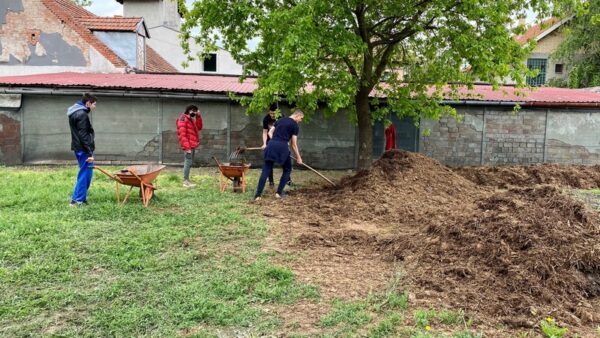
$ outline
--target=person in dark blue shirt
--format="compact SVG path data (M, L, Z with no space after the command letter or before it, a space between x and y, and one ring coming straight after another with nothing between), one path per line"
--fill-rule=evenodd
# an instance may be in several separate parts
M269 131L273 128L276 121L276 112L278 108L276 103L270 104L269 110L263 119L263 126L262 139L263 143L261 147L264 150L267 144L270 140ZM274 184L273 171L268 175L269 187L273 189L274 188Z
M298 149L297 138L299 131L298 123L302 121L304 117L304 113L297 108L291 116L282 118L276 121L274 129L269 130L271 139L267 144L264 153L264 163L258 185L254 200L259 200L262 194L267 179L272 170L275 163L281 164L283 168L283 172L278 185L276 196L278 198L282 198L284 188L290 178L292 168L291 155L288 145L289 143L296 158L298 165L303 163Z

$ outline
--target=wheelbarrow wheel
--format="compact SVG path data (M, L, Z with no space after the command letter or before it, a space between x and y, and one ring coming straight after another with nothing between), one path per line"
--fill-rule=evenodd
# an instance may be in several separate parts
M233 191L237 193L241 193L242 191L242 186L240 177L234 177L233 180Z
M149 197L149 199L153 200L157 199L157 197L154 191L154 189L148 187L146 188L145 188ZM139 189L138 192L139 197L142 198L142 189Z

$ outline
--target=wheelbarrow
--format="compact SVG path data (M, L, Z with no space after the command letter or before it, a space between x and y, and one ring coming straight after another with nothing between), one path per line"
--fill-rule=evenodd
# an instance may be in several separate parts
M147 207L154 194L154 192L157 188L152 183L157 177L162 169L163 169L167 166L161 165L152 164L148 165L133 165L112 174L106 170L98 166L93 167L98 170L115 181L116 183L116 190L117 204L125 204L134 186L135 187L139 187L142 200L144 207ZM120 202L120 185L126 185L130 187L122 202Z
M251 164L242 162L238 163L221 163L214 157L213 157L218 167L220 172L219 181L219 189L221 193L226 189L228 183L227 179L233 182L233 192L245 192L245 174L250 168Z

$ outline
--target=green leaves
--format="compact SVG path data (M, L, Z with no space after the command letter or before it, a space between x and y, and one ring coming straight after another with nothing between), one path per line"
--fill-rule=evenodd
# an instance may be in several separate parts
M194 38L204 49L214 48L215 39L212 33L219 32L226 49L230 51L236 61L245 65L245 75L257 74L258 87L252 98L245 99L249 113L263 112L278 96L306 110L309 115L321 107L327 116L346 108L351 121L358 122L360 147L359 162L369 163L372 141L371 124L391 111L400 117L409 116L417 121L421 118L438 118L445 114L454 114L453 110L440 105L446 94L442 89L449 83L459 82L468 85L478 81L485 81L497 86L509 77L522 87L528 70L524 62L532 46L522 46L512 37L524 27L511 28L515 17L524 17L530 10L542 16L575 8L576 0L460 0L405 1L389 0L289 0L285 1L265 0L197 0L185 18L183 39L191 36L193 27L199 27L200 33ZM375 88L387 109L369 109L368 101ZM255 51L247 49L247 41L258 37L260 41Z
M578 7L575 15L561 32L565 35L565 39L554 54L553 59L558 61L562 61L569 65L570 69L567 85L572 88L579 88L596 86L600 85L600 44L600 0L591 0L582 3Z
M72 0L74 3L80 6L85 7L90 6L92 4L92 0Z

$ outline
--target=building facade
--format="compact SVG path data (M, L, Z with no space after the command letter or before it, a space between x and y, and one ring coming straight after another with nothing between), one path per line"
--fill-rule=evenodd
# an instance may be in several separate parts
M518 42L524 45L530 42L535 42L535 46L526 61L528 69L538 69L538 74L533 77L527 77L526 81L528 85L535 86L542 86L550 84L554 82L566 79L568 74L568 66L562 60L553 60L552 55L564 40L564 36L560 29L570 21L570 17L565 19L551 18L533 25L522 35L516 38Z
M177 72L173 66L146 44L150 37L145 22L141 17L124 18L120 17L99 17L68 0L5 0L0 2L0 76L69 72L121 73L131 70L154 72Z
M170 0L116 0L123 5L123 11L124 17L134 17L139 16L143 17L147 25L152 38L148 40L148 44L161 55L165 58L169 59L172 65L176 67L179 72L192 73L207 73L237 75L241 75L243 70L243 66L235 62L230 53L221 48L216 51L209 54L209 58L202 60L193 60L188 62L180 43L180 39L181 15L178 6L178 1ZM191 56L195 56L203 50L192 40L189 43ZM182 66L186 62L186 67Z
M256 147L262 143L262 115L247 115L244 107L231 100L228 94L250 95L256 86L252 78L240 84L238 77L189 75L135 74L90 74L62 73L39 76L0 77L0 164L34 164L72 162L70 134L65 111L85 91L91 91L99 97L98 108L90 114L96 133L96 159L102 163L152 163L181 164L182 158L175 130L175 121L188 104L199 105L205 123L195 165L213 165L213 156L224 162L237 146ZM459 112L460 119L443 118L439 121L422 120L418 129L413 121L392 117L396 127L397 146L402 149L419 152L452 166L549 163L600 164L600 135L596 132L600 126L600 94L582 90L554 88L540 88L524 97L515 95L514 88L506 87L494 92L490 86L475 86L475 91L481 96L481 100L445 101ZM299 143L304 160L317 168L347 169L356 167L358 150L357 130L342 111L328 120L318 113L301 124ZM374 160L383 152L383 127L379 122L374 129ZM262 152L246 152L246 160L256 165L262 164ZM289 114L289 108L281 103L284 114ZM515 104L521 106L521 110L514 111Z

